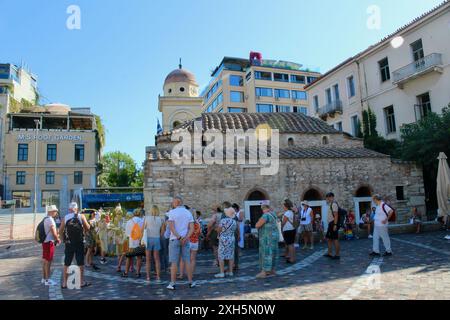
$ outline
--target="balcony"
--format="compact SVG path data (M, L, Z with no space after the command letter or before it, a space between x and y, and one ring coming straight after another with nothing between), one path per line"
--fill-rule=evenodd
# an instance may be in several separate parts
M336 113L341 113L341 115L343 110L342 101L340 100L335 100L328 104L320 108L319 108L318 112L319 116L323 119L333 115Z
M405 83L421 76L427 74L431 72L443 73L442 62L442 54L434 53L427 56L393 72L393 84L398 85L402 89Z

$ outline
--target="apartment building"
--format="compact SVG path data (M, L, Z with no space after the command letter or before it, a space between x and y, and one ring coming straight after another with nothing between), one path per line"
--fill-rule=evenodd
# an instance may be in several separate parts
M388 139L400 139L402 125L416 122L431 112L440 113L450 102L450 26L450 2L446 1L430 11L415 19L392 34L330 70L316 81L305 88L309 98L311 114L321 118L338 129L356 135L361 122L362 111L370 107L377 117L377 132Z

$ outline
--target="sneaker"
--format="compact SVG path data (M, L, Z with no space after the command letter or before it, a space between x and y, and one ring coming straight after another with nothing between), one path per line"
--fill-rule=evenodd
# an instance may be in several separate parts
M229 272L225 274L227 275L225 276L233 277L234 275L234 273L233 272Z
M100 262L102 265L106 264L106 259L104 258L103 257L100 261Z
M41 280L41 284L44 284L46 281L43 277Z
M219 273L215 275L215 278L225 278L225 273Z
M175 290L175 283L172 283L171 281L167 287L168 290Z
M369 239L373 239L373 236L371 235L368 236Z
M383 255L383 257L385 257L392 256L392 252L385 252Z
M45 286L55 286L56 284L53 280L49 279L47 280L45 280Z
M380 257L381 255L379 254L381 253L373 252L369 254L369 256L376 257Z
M189 288L195 288L196 286L196 282L193 282L189 284Z

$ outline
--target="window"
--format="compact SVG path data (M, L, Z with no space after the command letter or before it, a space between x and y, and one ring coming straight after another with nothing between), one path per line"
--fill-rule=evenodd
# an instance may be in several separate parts
M214 94L219 88L222 84L222 83L221 79L214 84L208 92L205 97L206 98L205 101L208 101Z
M313 77L309 76L308 78L307 76L307 84L309 84L315 81L316 79L317 81L317 77Z
M287 74L278 73L274 73L274 81L285 82L289 82L289 75Z
M288 106L276 105L275 108L276 112L289 112L291 111L290 106Z
M258 88L257 86L256 91L256 96L271 97L273 97L273 90L270 88Z
M273 112L273 105L269 104L257 104L256 106L257 112L263 113L272 112Z
M28 161L28 144L19 144L18 147L18 161Z
M184 92L185 90L184 86L183 88L182 86L180 89L180 92Z
M305 84L305 76L301 75L291 75L291 82L296 83Z
M249 72L248 74L247 72L246 79L247 82L251 80L252 74L252 72Z
M325 92L326 94L326 98L327 104L331 104L332 102L332 97L331 90L329 87L328 90L327 88Z
M417 96L418 105L416 106L415 111L416 117L416 121L422 119L428 115L432 111L431 104L430 95L427 91L427 93Z
M48 144L47 147L47 161L56 161L57 157L57 145L55 144Z
M294 106L293 108L293 112L296 113L301 113L305 115L308 115L308 111L307 107L300 107Z
M294 146L294 140L292 137L288 139L288 146Z
M329 144L329 140L327 136L323 136L322 139L322 144L324 145L328 145Z
M19 185L25 185L26 181L26 172L24 171L17 171L16 174L16 184Z
M240 103L244 102L244 93L239 91L231 91L230 94L230 101L236 103Z
M272 81L272 73L269 72L255 71L255 79L259 80L263 80Z
M403 186L396 186L396 196L397 200L402 201L406 200L405 199L404 188Z
M336 83L333 87L335 101L339 101L340 100L339 85L337 84Z
M290 91L285 89L275 89L275 97L278 98L282 98L289 99L290 97Z
M206 112L209 113L213 112L216 108L218 106L223 102L223 93L221 92L211 104L207 107Z
M386 126L387 134L394 133L396 132L396 126L395 119L394 108L393 106L389 106L384 109L385 118L386 122Z
M356 137L358 135L359 127L359 120L357 115L351 117L352 131L352 135Z
M229 113L246 113L247 111L247 109L245 108L239 108L229 107L228 110Z
M410 45L412 50L413 58L415 62L419 62L418 61L423 59L424 57L424 53L422 39L419 39Z
M41 196L41 207L45 207L51 205L56 205L59 209L60 204L60 200L59 191L55 190L56 191L42 191Z
M343 131L342 122L337 122L335 125L335 129L341 132Z
M75 171L74 174L74 184L82 184L83 182L83 172L81 171Z
M243 85L243 78L242 76L234 75L230 75L229 82L230 80L230 86L237 86L242 87Z
M319 98L317 95L313 97L313 101L314 109L316 113L319 111Z
M354 78L355 77L351 76L347 78L348 93L348 97L351 98L355 96L355 87Z
M382 82L384 82L388 80L390 80L390 75L389 62L387 57L378 62L380 70L381 78Z
M46 174L46 183L47 185L51 185L55 184L55 172L53 171L47 171Z
M84 161L85 146L77 144L76 146L75 144L75 161Z
M292 93L292 97L293 99L302 100L307 100L307 93L303 91L301 91L293 90Z
M176 128L181 125L181 122L179 121L174 121L172 125L173 130L175 128Z
M31 206L31 200L30 202L31 196L31 192L29 191L13 191L12 193L12 197L16 202L16 207L21 208L30 208Z

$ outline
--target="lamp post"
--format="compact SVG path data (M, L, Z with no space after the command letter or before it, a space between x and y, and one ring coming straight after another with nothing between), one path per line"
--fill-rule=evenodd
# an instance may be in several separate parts
M36 126L35 143L35 157L34 178L34 210L33 227L34 229L36 222L36 217L38 205L37 203L38 183L38 135L40 123L40 120L36 119L34 121Z

